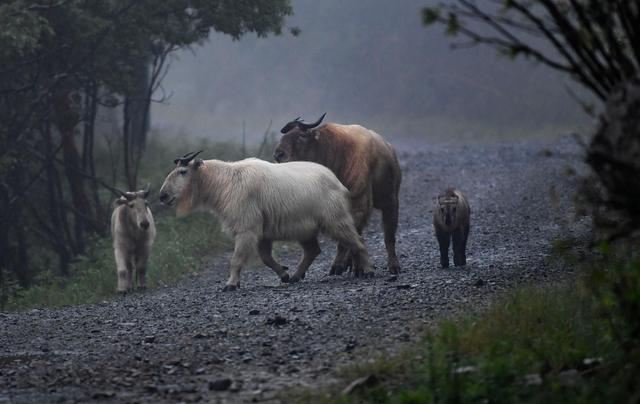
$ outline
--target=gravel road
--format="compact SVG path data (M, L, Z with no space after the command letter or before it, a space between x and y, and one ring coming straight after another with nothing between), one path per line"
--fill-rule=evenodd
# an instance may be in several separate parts
M334 251L333 243L322 241L323 252L309 270L306 280L294 285L281 285L272 270L259 266L243 271L240 291L222 294L230 252L211 258L201 274L172 286L123 297L99 304L0 315L0 402L129 401L146 402L205 401L209 402L272 401L281 390L303 386L319 386L334 381L336 368L384 352L393 352L406 343L419 339L421 329L443 316L456 312L482 309L500 292L519 284L556 281L571 271L549 262L550 240L569 234L577 236L585 234L587 223L570 221L575 177L567 173L572 170L583 171L579 149L569 136L553 140L527 140L474 144L399 145L399 155L403 172L398 250L403 272L395 282L386 273L386 256L377 212L364 233L376 270L374 279L327 276ZM431 221L432 201L439 191L452 184L467 194L472 210L467 267L442 270ZM297 247L281 244L275 254L292 269L300 256Z

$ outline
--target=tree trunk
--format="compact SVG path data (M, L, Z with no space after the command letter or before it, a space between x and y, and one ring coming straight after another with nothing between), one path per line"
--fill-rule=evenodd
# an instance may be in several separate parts
M135 67L134 78L134 87L131 92L125 96L123 116L123 132L125 163L125 174L129 190L133 190L137 189L137 177L139 164L145 149L149 122L150 90L150 78L148 64L146 61L139 61Z
M136 70L134 74L135 85L130 104L130 117L132 144L132 150L135 154L134 157L137 161L145 150L150 119L149 112L150 97L149 90L150 80L148 63L144 60L138 62L135 68Z
M22 210L23 208L21 204L17 203L12 206L11 210L11 214L7 216L7 232L10 236L7 243L8 251L6 255L7 267L15 276L20 286L27 287L31 282L31 276L29 270L29 263L27 251L27 244L25 232L25 223ZM23 178L22 167L15 167L9 174L12 189L22 189L23 185Z
M75 128L79 120L79 100L75 99L76 95L72 91L65 89L60 89L54 97L54 123L60 132L63 155L63 160L65 164L65 172L68 182L74 209L74 234L76 249L74 253L79 254L85 251L85 233L87 229L86 218L94 217L91 213L91 207L84 188L84 178L76 172L82 169L81 164L82 160L75 143Z
M62 200L58 198L60 179L53 158L46 162L47 166L46 172L47 174L47 197L48 215L51 228L56 229L58 237L50 237L50 241L58 257L58 271L60 275L64 276L68 275L68 267L70 260L70 253L69 248L76 250L73 246L72 240L69 236L68 227ZM53 148L50 125L48 122L44 127L43 133L45 149L45 155L51 155Z
M92 81L85 87L85 102L84 109L85 111L83 141L83 170L94 178L96 176L95 164L93 154L94 149L95 125L98 103L98 90L96 81ZM99 234L103 236L106 234L107 226L106 214L100 199L97 181L92 181L90 185L90 191L95 211L95 216L94 220Z
M130 113L130 96L125 96L123 111L123 153L124 173L127 183L127 190L135 190L136 182L135 173L132 166L131 136Z

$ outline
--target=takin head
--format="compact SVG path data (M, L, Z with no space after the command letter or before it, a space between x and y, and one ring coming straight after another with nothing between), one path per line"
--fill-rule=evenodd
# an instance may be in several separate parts
M304 123L298 118L288 123L280 131L284 134L275 149L273 157L277 163L281 163L291 161L298 161L302 160L313 161L313 154L315 150L313 144L316 139L313 129L320 125L326 114L325 112L316 122L310 123Z
M438 213L442 222L448 227L455 227L457 224L457 209L459 200L458 197L459 196L446 194L438 196L437 203L439 209Z
M189 185L196 170L205 163L202 160L195 157L203 151L196 152L191 152L186 154L182 157L175 159L176 168L169 173L162 186L159 193L159 198L162 203L169 206L173 206L185 200L185 198L189 198Z
M121 192L121 197L116 200L115 203L116 207L122 206L126 206L127 211L126 212L127 216L132 223L143 231L147 231L152 220L151 213L149 209L149 205L146 199L149 193L149 185L147 185L146 189L134 192Z

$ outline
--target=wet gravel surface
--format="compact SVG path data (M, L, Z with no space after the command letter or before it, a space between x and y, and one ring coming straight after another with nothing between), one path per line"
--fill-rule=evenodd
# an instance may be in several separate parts
M397 280L391 280L386 272L386 258L378 214L374 215L364 235L376 268L373 280L327 276L335 245L326 240L322 242L323 252L311 267L305 280L295 285L281 285L273 271L259 266L243 271L240 291L221 293L226 278L229 253L211 259L201 274L173 286L118 298L101 304L17 313L0 313L0 402L128 401L145 402L205 401L209 402L276 401L279 392L292 387L319 386L335 381L335 371L342 366L385 352L392 352L420 337L420 330L447 314L482 309L499 293L520 283L553 282L570 275L571 270L549 260L550 241L567 234L584 235L588 224L570 220L575 177L567 174L572 170L581 171L580 150L569 137L556 140L467 145L444 144L398 147L403 173L398 251L403 271ZM452 184L467 194L472 210L467 267L439 269L438 249L431 222L432 202L439 191ZM293 269L300 253L293 245L280 245L276 250L277 258Z

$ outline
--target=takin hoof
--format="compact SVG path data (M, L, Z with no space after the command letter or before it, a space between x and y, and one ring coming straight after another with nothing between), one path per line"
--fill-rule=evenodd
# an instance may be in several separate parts
M284 283L288 283L292 282L291 278L288 273L286 273L280 277L281 282Z
M373 271L354 271L354 277L359 278L365 279L374 277L374 275Z
M341 275L348 270L347 269L345 266L341 265L333 265L330 270L329 275L332 276L337 275Z
M303 278L304 280L304 275L301 275L296 273L296 274L293 275L290 280L291 283L295 283L300 282Z
M390 274L393 275L398 275L400 272L400 266L397 264L393 265L390 265L388 269Z
M222 290L223 292L236 291L238 288L238 286L234 285L228 284L224 286Z

